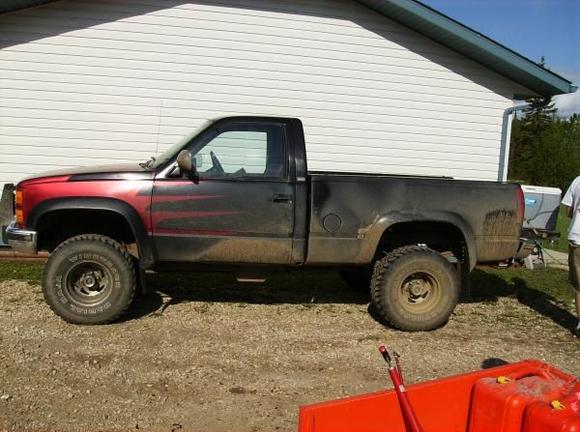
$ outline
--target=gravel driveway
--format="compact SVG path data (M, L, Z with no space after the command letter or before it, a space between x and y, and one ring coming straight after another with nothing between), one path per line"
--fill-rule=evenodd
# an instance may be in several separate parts
M404 333L386 328L369 315L366 296L349 290L333 271L279 274L262 286L236 284L229 276L202 275L155 277L151 283L159 292L139 299L129 319L114 325L87 327L69 325L54 316L44 302L39 286L17 281L0 281L0 429L15 431L32 430L295 431L299 405L378 390L389 386L386 370L377 348L382 341L400 352L409 383L474 370L493 362L539 358L580 376L580 343L549 313L542 315L513 296L473 298L460 304L450 322L443 328L429 333ZM561 310L564 321L571 319L568 312Z

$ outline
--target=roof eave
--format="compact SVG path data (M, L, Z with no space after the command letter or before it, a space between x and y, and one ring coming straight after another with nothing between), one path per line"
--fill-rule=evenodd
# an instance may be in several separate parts
M416 0L357 0L382 14L483 65L540 95L549 96L575 92L578 88L566 79L480 33L429 7Z
M0 14L8 13L13 12L20 10L34 7L39 6L56 0L2 0L0 3Z

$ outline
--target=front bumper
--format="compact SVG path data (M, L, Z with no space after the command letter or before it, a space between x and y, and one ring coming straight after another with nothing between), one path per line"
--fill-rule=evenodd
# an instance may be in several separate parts
M15 251L24 253L33 254L37 254L37 232L18 228L12 222L6 229L5 237L7 242Z

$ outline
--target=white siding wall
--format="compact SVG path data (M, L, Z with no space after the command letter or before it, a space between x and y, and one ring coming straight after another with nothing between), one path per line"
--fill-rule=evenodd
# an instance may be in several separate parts
M195 2L172 0L77 0L58 2L0 17L0 182L16 181L26 176L59 167L142 160L159 153L210 118L233 114L293 116L304 120L310 170L323 170L453 176L459 178L497 180L502 114L517 86L504 78L350 0L206 0Z

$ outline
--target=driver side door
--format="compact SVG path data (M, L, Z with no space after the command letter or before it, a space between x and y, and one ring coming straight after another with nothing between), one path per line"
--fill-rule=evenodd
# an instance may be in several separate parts
M290 264L292 255L292 241L294 226L294 185L290 182L287 131L287 125L282 121L230 121L226 119L219 122L204 132L186 147L193 154L200 179L198 184L180 175L178 169L156 177L152 198L151 215L157 259L162 261L249 263Z

